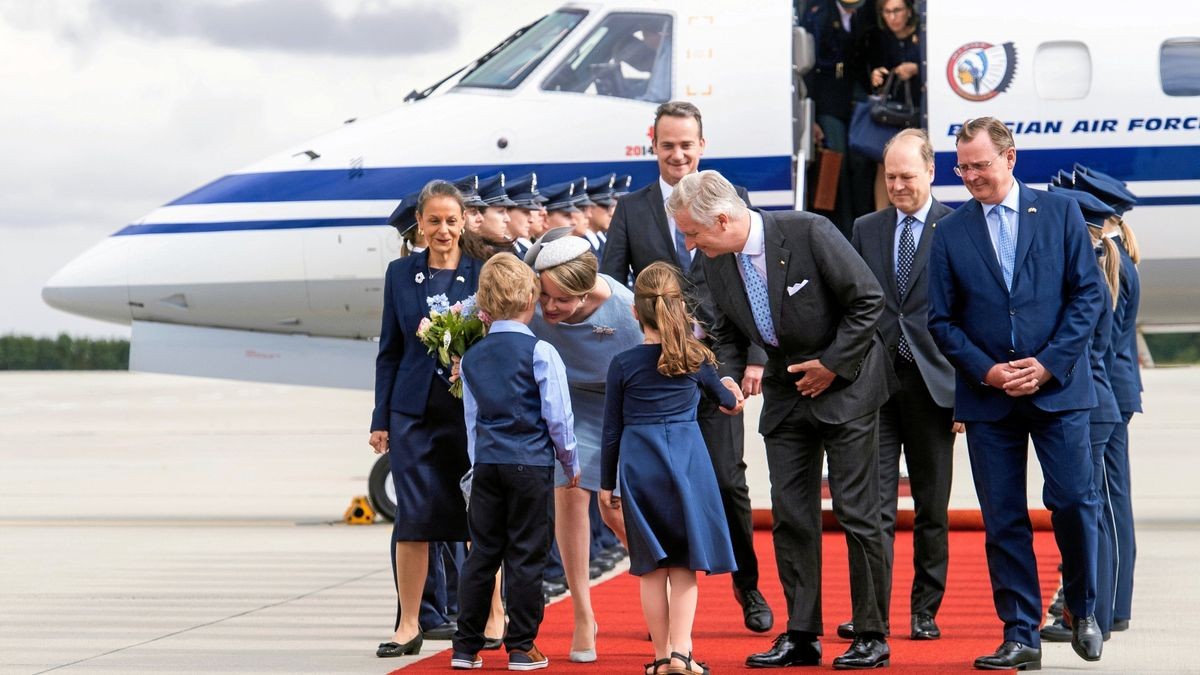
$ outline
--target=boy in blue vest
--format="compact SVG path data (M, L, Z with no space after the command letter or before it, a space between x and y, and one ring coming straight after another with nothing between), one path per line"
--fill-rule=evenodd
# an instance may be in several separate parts
M534 644L543 615L542 577L551 533L549 518L554 483L553 464L557 458L574 488L579 482L579 468L565 368L558 352L549 344L536 338L529 328L539 290L538 280L530 268L508 252L494 255L482 268L476 301L493 320L487 335L467 352L461 364L468 448L474 466L468 515L472 546L460 576L458 630L453 640L452 669L480 668L486 622L498 569L503 561L509 623L504 636L509 670L523 671L548 667L548 660Z

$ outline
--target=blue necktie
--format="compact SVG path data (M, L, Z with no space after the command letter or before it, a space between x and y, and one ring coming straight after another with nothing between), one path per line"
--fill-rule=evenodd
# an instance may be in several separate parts
M778 342L770 313L769 298L765 281L753 264L749 256L738 252L737 257L742 268L747 296L750 304L755 323L764 342L772 346L778 346Z
M1007 289L1011 291L1015 260L1015 242L1010 222L1005 214L1006 206L998 205L993 210L997 217L999 223L998 234L998 249L1000 266Z
M915 255L915 240L912 229L912 225L915 221L914 216L907 216L902 221L903 229L901 233L896 264L896 281L899 298L903 299L906 294L908 279ZM913 362L914 358L909 343L901 329L898 345L898 352L905 361Z
M685 274L689 272L690 265L692 261L690 251L686 248L685 235L676 227L674 230L675 246L680 268Z

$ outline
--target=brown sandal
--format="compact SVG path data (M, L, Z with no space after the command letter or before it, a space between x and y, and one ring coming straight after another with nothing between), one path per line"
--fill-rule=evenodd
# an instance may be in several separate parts
M672 652L671 657L672 661L676 659L685 663L686 667L669 666L667 675L712 675L709 667L705 664L694 660L690 651L687 655L677 652ZM693 665L697 666L702 669L699 671L692 670Z

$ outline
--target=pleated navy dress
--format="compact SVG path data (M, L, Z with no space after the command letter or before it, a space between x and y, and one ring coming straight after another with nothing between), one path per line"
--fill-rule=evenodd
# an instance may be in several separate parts
M728 408L737 404L734 395L722 385L713 367L707 363L696 373L670 378L656 371L662 346L647 343L618 354L610 364L607 381L602 463L602 488L612 489L619 484L631 562L631 573L639 576L660 568L679 567L711 573L729 572L736 569L726 518L710 457L695 417L701 390Z

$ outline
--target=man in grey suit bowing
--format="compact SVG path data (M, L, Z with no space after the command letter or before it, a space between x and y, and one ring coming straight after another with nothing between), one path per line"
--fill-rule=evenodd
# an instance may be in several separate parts
M877 410L889 397L895 383L877 327L883 307L883 293L873 273L831 222L813 214L790 211L765 212L748 209L729 182L713 170L681 178L667 203L688 248L700 248L717 315L712 331L722 368L736 371L749 342L764 347L768 357L762 384L764 403L758 429L764 436L772 485L773 533L779 575L788 601L788 628L768 651L747 657L748 667L775 667L819 664L821 657L821 509L822 455L827 455L835 515L845 532L849 553L851 596L856 637L848 651L833 661L836 668L873 668L889 664L882 596L887 590L879 506L878 446L876 432Z
M672 216L665 211L665 202L680 179L696 171L705 146L701 112L691 102L673 101L660 105L655 114L653 142L660 175L658 180L619 199L609 230L601 271L617 279L636 276L654 261L666 261L679 266L688 282L688 306L701 324L706 344L713 346L707 331L714 321L711 296L702 264L686 246ZM759 577L757 557L753 547L752 509L745 474L743 416L722 414L715 403L702 396L696 416L717 477L738 569L732 575L735 597L743 609L744 626L755 632L767 632L773 627L773 614L758 588ZM760 394L765 352L753 346L745 359L745 372L733 373L745 396ZM738 195L748 203L748 194L739 186Z
M886 300L879 328L901 387L880 409L879 438L882 519L889 594L884 595L883 617L889 616L890 583L893 569L900 454L903 448L915 509L913 544L914 575L910 599L910 637L925 641L941 637L935 618L944 594L948 561L948 513L955 431L961 431L961 425L953 422L954 369L937 348L927 328L928 302L927 265L936 222L953 211L931 197L931 186L934 176L934 153L925 131L907 128L896 135L884 148L884 174L891 206L856 219L851 242L881 283ZM838 634L853 633L853 627L843 623Z

